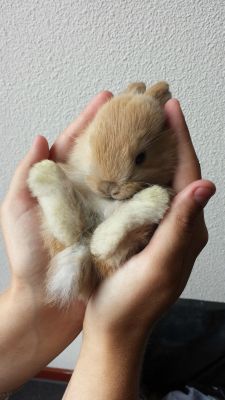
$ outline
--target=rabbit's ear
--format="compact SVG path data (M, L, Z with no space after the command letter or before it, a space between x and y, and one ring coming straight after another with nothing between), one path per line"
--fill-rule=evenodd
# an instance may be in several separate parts
M135 94L139 94L144 93L146 89L146 85L142 82L136 82L129 84L127 88L123 93Z
M164 81L161 81L156 84L146 89L146 90L145 94L150 96L153 97L159 101L161 105L163 105L172 97L170 92L168 83Z

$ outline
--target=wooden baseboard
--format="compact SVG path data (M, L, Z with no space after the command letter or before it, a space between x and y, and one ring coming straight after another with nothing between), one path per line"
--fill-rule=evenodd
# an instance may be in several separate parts
M49 380L54 381L69 382L70 379L73 371L68 369L64 369L47 367L46 368L41 371L41 372L37 374L35 378L38 379Z

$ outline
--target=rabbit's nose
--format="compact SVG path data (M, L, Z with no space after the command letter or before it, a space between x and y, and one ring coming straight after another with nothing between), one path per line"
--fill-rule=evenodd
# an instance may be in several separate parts
M119 193L119 188L117 184L113 182L104 181L99 184L98 188L100 192L107 196L113 197Z
M120 192L120 187L116 184L112 184L110 188L110 193L112 198L116 198L117 194L118 196Z

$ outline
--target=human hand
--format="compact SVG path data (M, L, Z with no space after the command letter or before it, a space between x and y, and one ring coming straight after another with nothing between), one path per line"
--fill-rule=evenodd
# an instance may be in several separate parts
M102 332L118 333L122 331L140 335L141 330L146 333L149 328L168 307L179 297L185 286L194 264L195 260L206 244L208 236L202 211L208 200L215 192L215 186L211 182L201 179L200 167L178 100L172 99L166 103L165 110L169 126L173 129L177 138L178 146L178 164L173 184L176 194L169 211L157 229L147 247L129 261L109 279L103 282L89 301L85 315L84 328L84 334L93 336L94 331L98 337Z
M45 305L44 300L44 284L48 261L48 255L43 246L40 231L40 222L37 201L31 196L27 187L27 179L30 167L35 163L47 158L51 158L55 161L63 161L66 157L74 138L81 133L93 118L99 108L112 96L110 92L102 92L92 100L85 110L58 138L50 150L45 137L37 136L30 150L17 168L1 208L1 223L11 270L11 283L9 289L0 298L1 306L1 325L0 332L1 340L0 347L4 349L1 353L0 374L1 378L0 391L7 390L19 385L37 372L64 349L77 335L82 328L83 317L85 308L81 302L75 300L67 310L61 310L55 306ZM15 352L17 352L17 362L15 362ZM32 350L27 351L28 347Z
M203 209L209 199L215 193L215 185L209 181L202 180L199 163L179 104L177 100L172 99L166 103L165 108L168 124L173 130L177 138L178 146L178 165L173 184L176 195L169 210L145 249L130 259L126 264L107 280L103 281L89 301L86 310L83 329L83 342L80 356L69 387L65 395L66 400L72 399L75 394L77 399L89 399L91 395L99 400L107 398L118 400L123 399L136 400L138 396L138 379L144 345L150 331L156 321L182 293L192 269L196 258L207 243L208 235L203 216Z
M49 151L47 140L42 136L37 136L30 150L25 157L20 163L14 175L8 192L2 204L1 211L1 216L2 228L11 269L12 275L12 280L26 284L31 286L33 290L35 286L43 286L43 278L46 272L46 266L48 262L48 257L47 253L43 247L40 232L40 219L38 213L38 204L35 198L32 197L27 186L27 179L29 171L32 165L44 159L50 158L55 161L64 161L74 140L75 137L81 133L93 118L97 111L111 96L111 92L103 92L96 96L83 112L57 139Z

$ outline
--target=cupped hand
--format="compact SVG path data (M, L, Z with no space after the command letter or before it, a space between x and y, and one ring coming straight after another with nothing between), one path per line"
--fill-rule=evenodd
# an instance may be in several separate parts
M138 398L139 378L144 347L147 338L155 322L179 296L183 290L190 274L195 260L207 242L207 233L202 210L215 191L213 183L201 179L200 168L179 103L175 100L169 100L165 107L168 122L177 137L179 161L173 184L176 195L169 210L145 249L131 259L113 275L102 283L91 297L86 308L83 331L83 341L80 356L68 388L65 394L64 399L88 399L92 398L117 400L122 399L136 400Z
M40 284L42 286L48 260L47 253L43 247L40 232L40 219L38 213L38 207L37 200L31 196L27 186L27 180L30 168L35 163L45 159L50 158L55 161L65 161L69 151L74 142L75 137L81 133L94 117L98 109L112 96L110 92L102 92L94 98L83 112L57 139L50 150L46 139L42 136L36 137L30 150L18 166L12 180L8 191L1 207L1 217L2 229L12 272L12 279L22 283L30 284L33 287Z
M58 138L50 150L46 139L42 136L37 136L31 148L17 168L12 180L8 191L1 207L1 224L11 271L11 283L7 293L7 302L3 300L14 316L14 331L18 330L21 335L21 341L26 339L29 332L29 344L32 349L29 354L35 353L33 357L29 356L32 367L27 363L30 369L28 372L24 366L24 378L31 376L45 365L58 354L75 338L82 328L83 319L85 308L84 304L75 300L68 309L62 310L55 306L45 304L44 284L48 261L48 256L42 242L40 231L40 221L37 201L31 196L27 186L27 180L30 168L35 163L48 158L58 161L65 160L75 137L81 133L94 117L98 109L113 95L109 92L102 92L94 98L83 112Z
M102 283L89 301L85 315L84 326L84 337L95 338L111 336L128 338L134 336L141 337L145 336L153 324L162 314L181 294L186 284L194 264L195 260L206 244L208 236L203 215L203 209L209 199L215 193L215 185L209 181L202 180L199 163L178 101L172 98L165 106L165 110L169 126L172 128L177 138L178 148L178 164L173 184L173 188L177 194L174 199L170 209L157 229L147 247L140 253L135 256L111 277Z

